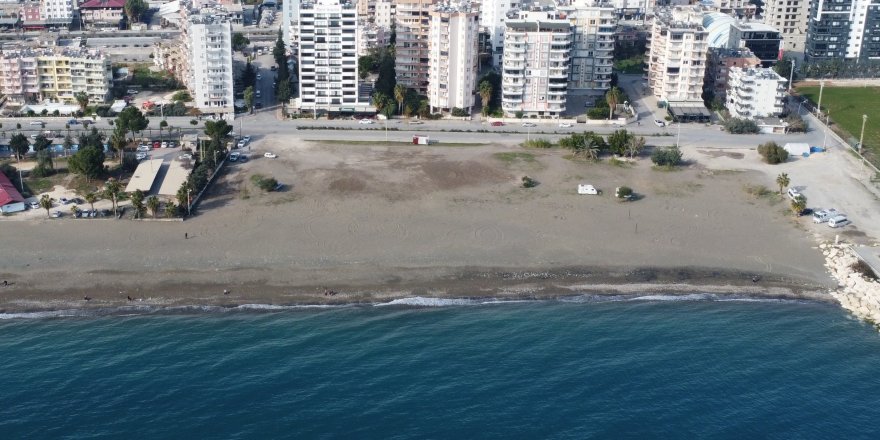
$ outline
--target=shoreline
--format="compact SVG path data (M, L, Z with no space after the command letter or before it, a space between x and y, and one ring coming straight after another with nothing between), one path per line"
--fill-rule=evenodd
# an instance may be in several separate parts
M424 305L455 305L459 303L562 300L588 296L596 301L664 296L689 296L693 299L723 299L803 300L817 302L835 303L831 286L785 275L705 268L580 268L550 270L486 268L471 268L466 270L410 269L396 271L398 278L391 283L385 274L377 273L362 282L313 283L306 281L298 283L242 282L232 284L206 281L131 284L115 283L76 288L27 288L18 284L0 289L0 315L29 314L70 311L117 315L140 309L149 313L207 309L230 310L245 308L270 310L274 309L392 304L415 306Z

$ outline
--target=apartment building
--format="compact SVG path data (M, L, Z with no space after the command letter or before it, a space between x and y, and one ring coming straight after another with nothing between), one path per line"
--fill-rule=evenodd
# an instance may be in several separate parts
M189 62L189 69L183 72L184 80L192 95L196 106L202 113L213 114L229 119L234 119L234 86L232 61L231 22L222 16L202 14L189 15L184 35L186 48L185 53Z
M810 18L810 8L811 0L764 0L763 22L781 31L783 43L782 49L786 55L798 60L802 60L806 49L806 40Z
M568 91L570 55L572 43L571 24L567 18L563 18L555 11L539 11L523 11L505 22L502 73L502 110L509 117L521 112L524 117L551 118L559 117L566 111L566 99Z
M706 74L705 89L711 90L713 96L721 102L726 103L726 95L728 88L730 70L735 67L744 68L757 68L761 67L761 60L754 55L748 48L737 49L717 48L710 48L709 53L709 61L706 70Z
M701 102L705 72L705 65L708 48L708 34L702 24L702 13L698 8L686 7L656 9L656 16L652 25L648 63L649 86L657 99L666 102Z
M566 14L572 27L573 38L571 56L571 64L568 89L570 94L577 95L603 95L610 87L614 53L615 35L617 20L614 7L609 3L603 1L589 0L573 0L569 6L560 6L559 11Z
M0 91L9 101L21 104L45 101L68 104L76 104L75 95L84 91L92 104L103 103L108 98L112 84L112 71L109 57L98 51L75 48L57 48L55 49L22 49L3 52L0 61Z
M364 112L373 110L369 103L360 100L358 89L358 57L357 50L358 28L358 15L354 4L343 0L317 0L313 2L303 2L299 7L299 24L300 32L297 52L300 83L299 94L293 101L293 108L303 112L309 111L336 112Z
M374 24L389 30L392 28L395 22L396 4L394 0L375 0L375 6L372 18Z
M458 4L439 4L430 11L429 54L429 75L428 96L432 114L437 110L449 111L455 108L467 109L470 113L475 103L475 94L478 71L478 55L479 11L466 1Z
M396 82L414 90L421 95L426 95L428 90L429 77L429 53L430 11L434 0L396 0L395 24L396 38L395 48L396 52Z
M73 18L73 14L76 4L73 0L41 0L40 5L40 19L45 21L48 23L64 23L68 25L70 24Z
M730 49L747 48L756 56L761 59L763 67L772 67L778 61L780 52L782 48L782 34L772 26L762 23L740 21L730 15L718 12L714 12L704 15L702 24L708 33L709 48L726 48Z
M730 113L734 117L751 119L776 116L783 112L787 81L770 68L746 68L734 67L730 68L726 106Z
M288 1L284 1L282 5L282 38L291 55L296 56L296 51L299 46L299 7L302 0L292 0Z
M371 23L360 22L358 26L357 52L359 57L367 55L372 51L378 48L387 46L389 44L391 32L387 28Z
M832 1L814 1L809 12L809 23L807 34L805 57L808 62L824 61L837 59L870 60L880 59L880 4L870 0L834 0Z
M488 34L489 39L493 56L493 66L500 66L502 62L504 42L503 35L505 28L505 22L509 12L517 10L520 6L521 0L482 0L480 11L480 24L485 29Z
M618 18L629 20L641 18L648 12L648 0L609 0L609 2L614 9L615 15Z

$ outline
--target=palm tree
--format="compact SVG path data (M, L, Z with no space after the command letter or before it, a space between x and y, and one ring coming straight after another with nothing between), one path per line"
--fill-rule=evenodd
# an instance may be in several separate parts
M50 214L50 210L52 207L55 200L52 198L47 194L43 194L40 199L39 202L40 206L44 209L45 209L47 213L47 218Z
M791 208L796 218L798 216L806 209L807 203L806 197L802 195L798 195L791 203Z
M478 90L479 94L481 98L483 111L484 114L488 114L488 107L493 93L493 89L492 85L489 81L485 80L479 83Z
M82 113L85 114L89 103L89 97L87 93L81 91L74 94L74 98L77 102L80 107Z
M94 203L98 200L98 196L97 194L93 192L89 192L84 196L84 200L88 203L90 204L92 212L93 211L95 210L94 205Z
M609 106L609 119L613 118L613 114L617 104L618 104L621 96L620 90L615 86L610 89L606 94L606 100Z
M132 193L130 198L132 205L135 210L135 217L140 218L145 208L144 205L144 200L145 196L142 190L137 190L133 193Z
M398 104L398 108L402 115L403 112L403 103L406 97L407 93L407 88L401 84L396 84L393 90L395 99Z
M159 199L155 196L151 196L146 200L146 205L152 214L154 219L156 218L159 211L160 204Z
M114 179L109 179L105 186L104 195L111 200L113 208L114 215L118 213L117 209L118 203L119 198L122 193L122 186L120 182Z
M598 160L598 156L600 151L599 148L594 145L589 145L584 151L585 156L589 160L594 161Z
M112 134L109 140L110 146L118 153L119 157L120 164L122 164L124 153L124 149L128 142L126 136L126 131L124 127L118 124L114 129Z
M74 218L75 218L80 209L79 209L77 205L73 205L72 207L71 205L71 213Z
M782 173L777 176L776 181L779 187L779 193L782 194L785 187L786 187L790 184L790 180L788 175L786 174L788 173Z
M170 201L166 203L165 208L165 216L168 218L172 218L176 216L177 214L177 207L174 202Z

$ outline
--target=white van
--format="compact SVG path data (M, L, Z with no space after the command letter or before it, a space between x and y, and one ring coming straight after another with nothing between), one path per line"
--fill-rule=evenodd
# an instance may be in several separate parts
M848 219L845 215L837 215L828 220L828 226L832 228L836 228L845 226L851 222Z
M813 219L814 223L820 224L821 223L826 223L830 219L840 214L836 209L832 208L824 211L824 209L815 211L813 215Z

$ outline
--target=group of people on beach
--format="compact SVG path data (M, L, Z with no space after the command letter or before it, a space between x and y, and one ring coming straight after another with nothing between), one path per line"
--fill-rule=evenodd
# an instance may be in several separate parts
M335 296L338 292L335 291L330 289L324 288L324 296Z

